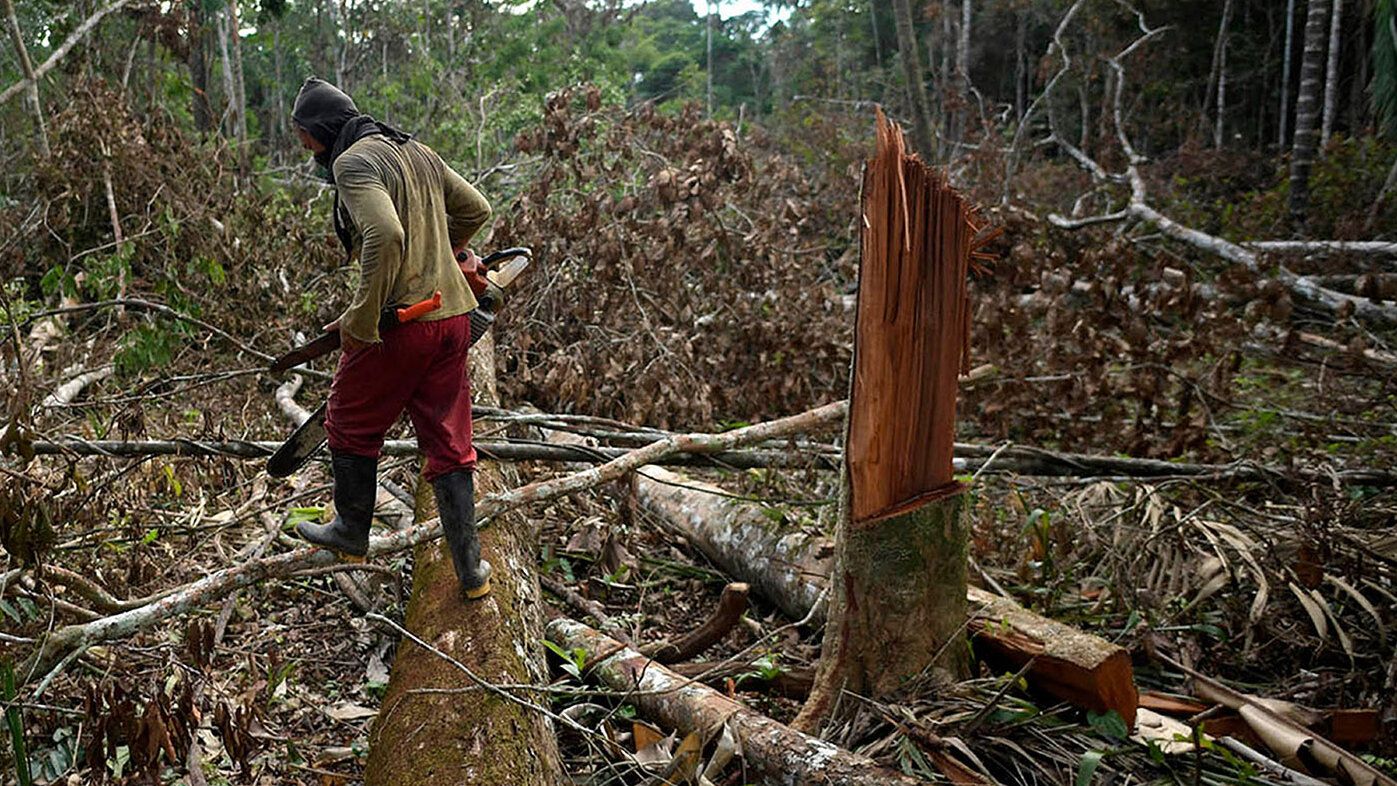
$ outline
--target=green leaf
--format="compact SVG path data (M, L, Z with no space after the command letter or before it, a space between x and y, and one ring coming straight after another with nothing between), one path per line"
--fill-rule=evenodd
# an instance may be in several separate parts
M1087 712L1088 723L1098 734L1118 739L1126 739L1129 735L1129 729L1120 714L1114 710L1109 710L1104 713Z
M1075 780L1075 786L1087 786L1092 780L1095 772L1105 754L1100 751L1091 751L1084 754L1079 764L1077 776Z

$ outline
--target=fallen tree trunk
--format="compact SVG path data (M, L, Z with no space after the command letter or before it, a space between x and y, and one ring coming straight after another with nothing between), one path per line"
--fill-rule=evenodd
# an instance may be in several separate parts
M632 482L634 499L641 509L655 515L662 527L685 540L736 579L746 583L789 618L801 619L812 609L823 590L834 542L830 538L787 526L767 515L760 506L733 499L719 488L658 467L648 467L636 473Z
M1013 601L970 586L967 591L969 601L976 606L969 623L976 642L1017 670L1032 661L1030 668L1031 682L1036 689L1096 712L1117 711L1130 729L1134 726L1140 696L1134 684L1131 658L1126 650L1105 640L1030 612Z
M482 556L497 568L491 580L494 590L479 603L464 600L445 541L426 541L415 548L412 595L406 610L405 627L440 651L435 653L409 642L400 643L383 702L370 736L370 753L365 773L367 786L434 783L554 784L561 778L561 764L550 720L518 704L481 693L456 692L475 684L440 656L445 655L491 683L547 684L547 668L539 642L543 635L542 602L535 566L536 532L519 516L509 516L481 533ZM470 375L476 399L491 403L497 402L493 337L485 336L470 352ZM499 493L517 484L517 477L507 477L502 464L481 464L475 474L477 488L484 494ZM434 505L432 485L421 480L416 493L417 519L429 519Z
M831 567L832 539L782 525L763 514L759 506L729 498L722 490L657 467L636 474L632 486L636 503L671 533L682 537L734 579L747 582L791 618L804 618L825 588ZM1028 678L1032 686L1062 700L1096 711L1116 710L1127 723L1133 723L1138 702L1129 655L1122 647L1032 613L1009 601L970 586L966 592L970 607L970 625L979 652L988 649L1015 668L1030 662Z
M1296 469L1259 465L1244 460L1230 464L1202 464L1053 451L1027 446L1000 447L957 442L954 447L957 472L986 472L1055 477L1190 478L1213 481L1335 482L1346 485L1397 486L1397 472L1385 469ZM282 444L278 442L232 440L208 441L179 439L139 441L71 439L37 440L27 444L38 455L102 456L124 458L160 455L195 457L218 456L253 460L266 458ZM679 449L644 462L653 466L707 466L727 468L791 467L837 470L838 457L826 451L802 452L759 450L727 450L687 453ZM482 440L476 446L483 459L499 461L551 461L569 463L603 463L629 456L634 450L610 447L591 447ZM393 457L418 455L416 440L392 440L385 443L382 455Z
M681 676L640 653L573 620L561 618L548 623L548 639L568 650L582 648L587 654L587 672L609 688L625 694L641 714L683 734L696 733L703 741L713 740L726 729L736 739L746 766L760 775L763 783L788 785L817 783L835 786L914 786L922 781L882 767L866 757L839 748L827 742L796 731L750 709L716 691ZM592 659L605 655L599 662Z
M249 561L215 572L195 582L161 595L149 604L106 617L63 626L45 635L16 671L18 684L26 684L93 645L126 637L151 628L165 620L223 598L235 590L273 578L283 578L336 563L333 552L314 547L302 547L289 552ZM796 434L822 431L842 419L843 407L839 401L798 415L717 434L677 434L628 453L601 466L559 478L490 494L477 501L477 520L483 522L521 506L535 504L617 480L639 468L683 452L714 454ZM395 553L441 537L440 520L432 518L385 536L370 538L369 557Z

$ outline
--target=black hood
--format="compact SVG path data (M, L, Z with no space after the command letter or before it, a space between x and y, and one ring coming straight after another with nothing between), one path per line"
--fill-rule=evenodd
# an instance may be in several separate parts
M380 134L399 144L407 142L412 136L360 112L350 96L329 83L316 77L310 77L303 83L293 107L292 119L326 149L315 155L315 161L325 168L333 183L333 164L340 154L355 142L367 136Z
M293 106L292 119L326 149L314 155L315 162L325 168L329 182L334 183L333 166L335 159L356 141L370 135L382 135L400 145L411 139L410 135L360 112L350 96L329 83L316 77L309 77L303 83ZM352 253L351 237L348 228L348 217L342 213L337 192L332 213L336 233L348 254Z
M305 80L295 100L292 116L293 120L310 134L315 140L328 149L333 148L346 123L362 114L350 96L329 83L316 77L311 77Z

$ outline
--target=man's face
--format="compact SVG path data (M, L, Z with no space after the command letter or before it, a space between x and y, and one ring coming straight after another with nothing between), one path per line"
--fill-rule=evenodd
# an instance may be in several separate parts
M303 148L313 153L320 153L326 150L325 146L316 140L307 130L300 126L293 124L295 132Z

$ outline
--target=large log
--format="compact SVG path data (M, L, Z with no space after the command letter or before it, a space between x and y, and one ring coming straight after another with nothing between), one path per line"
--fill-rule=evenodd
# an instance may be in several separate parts
M653 465L635 472L632 482L635 501L641 509L654 513L663 528L689 541L691 545L738 580L749 584L755 592L793 619L801 619L814 607L829 569L828 559L833 541L818 534L787 526L767 515L760 506L732 498L720 488Z
M652 467L635 475L632 487L635 502L669 533L683 538L734 579L746 582L793 619L803 618L826 587L831 565L832 539L772 520L758 505L733 499L719 488L668 470ZM971 586L966 590L976 650L1016 668L1033 659L1027 676L1031 686L1057 698L1095 711L1116 710L1128 724L1134 721L1138 701L1129 654L1119 646L1031 612L1007 600Z
M794 730L706 686L687 679L638 652L576 621L560 617L548 624L548 638L570 652L581 647L587 654L587 673L613 690L625 693L627 700L635 704L641 714L683 734L697 733L701 740L712 740L725 729L735 737L749 773L756 772L763 783L787 786L818 783L834 786L914 786L925 782L879 766L874 761ZM606 655L595 663L591 659Z
M465 674L432 652L404 640L399 647L383 703L372 732L365 781L370 786L431 783L551 784L559 781L560 765L554 732L547 719L523 707L479 691L458 691L473 686ZM519 514L507 514L482 531L482 554L495 568L492 593L479 602L464 601L444 539L424 542L415 549L412 593L405 617L405 628L491 683L547 683L547 667L537 643L543 638L542 602L534 565L535 534ZM471 373L476 401L496 402L493 337L488 335L471 348ZM480 464L475 478L479 495L499 492L518 486L517 477L505 477L505 464ZM417 491L418 521L434 517L431 485L423 481Z

